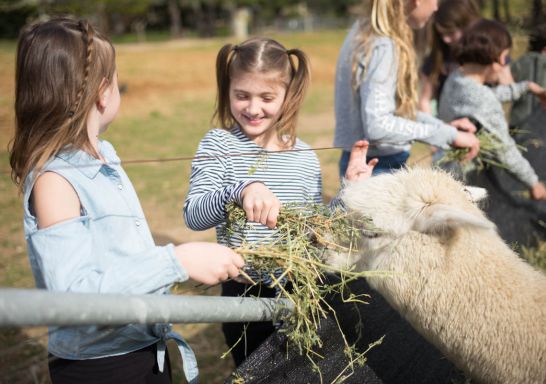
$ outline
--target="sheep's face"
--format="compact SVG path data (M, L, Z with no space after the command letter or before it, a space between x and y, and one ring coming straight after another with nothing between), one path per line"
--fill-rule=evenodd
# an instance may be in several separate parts
M482 198L486 196L485 189L466 187L441 170L415 168L377 176L363 181L350 184L346 187L342 195L342 199L349 210L372 219L377 231L363 230L361 246L366 256L372 258L399 239L417 232L433 236L448 236L455 229L462 226L470 226L484 228L494 228L493 224L487 220L475 203L476 196ZM374 269L373 260L368 260L365 267Z

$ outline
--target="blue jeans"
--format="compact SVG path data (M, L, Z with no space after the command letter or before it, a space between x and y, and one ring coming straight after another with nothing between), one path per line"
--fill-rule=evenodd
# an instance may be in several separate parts
M405 151L391 155L383 156L376 157L379 161L377 165L373 169L372 175L377 175L381 173L385 173L400 169L405 165L410 153ZM340 178L344 177L348 166L350 155L350 151L343 151L341 157L339 161L339 170ZM367 162L371 160L371 158L367 158L366 161Z

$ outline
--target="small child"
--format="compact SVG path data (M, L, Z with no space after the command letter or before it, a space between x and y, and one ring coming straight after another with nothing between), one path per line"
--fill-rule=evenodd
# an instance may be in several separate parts
M146 294L164 295L173 283L193 279L208 285L237 276L244 263L241 257L229 249L218 244L200 243L160 246L155 245L137 196L111 144L98 138L116 116L120 103L114 48L108 39L93 28L87 21L61 18L31 25L24 29L19 38L16 65L16 130L10 157L13 178L23 194L24 227L30 261L37 287L54 291L102 293ZM113 327L82 326L74 327L53 327L49 329L50 374L52 383L171 383L170 369L163 370L166 339L175 339L184 359L184 370L188 382L196 383L198 373L194 354L184 340L166 325L129 324Z
M516 100L528 91L539 97L542 102L546 102L546 90L533 82L525 81L501 87L497 90L490 89L485 83L497 83L505 65L512 43L510 35L506 28L499 22L483 19L465 32L462 38L457 58L461 68L450 75L446 82L440 99L439 112L439 117L446 121L462 117L467 117L476 120L483 129L496 134L502 143L502 147L497 153L498 160L519 180L528 187L532 198L536 200L546 200L546 189L529 163L521 154L514 141L510 136L501 101Z
M237 45L226 44L218 53L216 67L218 91L215 116L221 128L210 130L200 142L192 168L189 192L184 205L184 217L189 228L196 230L205 230L216 226L217 242L236 248L244 242L260 242L273 234L281 204L311 202L318 203L322 202L322 180L318 158L308 145L296 137L297 118L309 80L308 58L300 49L287 49L275 40L264 38L254 38ZM258 345L275 330L271 322L256 323L231 323L223 325L223 330L236 364L240 364ZM365 162L367 142L361 141L354 145L352 160L346 176L349 181L368 177L377 161ZM264 284L250 285L245 282L229 281L222 284L222 296L249 296L274 297L276 292ZM253 227L242 233L226 234L226 204L234 202L243 208Z
M532 81L546 88L546 22L535 27L529 36L529 51L511 64L512 75L516 81ZM546 116L546 114L538 99L529 94L523 96L518 100L514 101L510 113L510 127L516 127L523 128L525 125L534 114L540 111L542 116ZM546 121L542 118L537 121L540 127L546 125Z

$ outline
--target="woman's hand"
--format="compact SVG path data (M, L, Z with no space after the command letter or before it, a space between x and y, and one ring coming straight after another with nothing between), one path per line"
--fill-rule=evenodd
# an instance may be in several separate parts
M464 132L459 130L455 139L451 145L457 148L469 148L469 152L464 160L466 161L471 160L478 155L479 151L480 145L478 138L472 133Z
M242 207L246 214L248 221L260 223L270 228L275 228L281 205L280 202L273 192L262 183L260 182L256 182L248 185L244 188L241 194L242 200Z
M238 254L229 248L215 243L197 242L192 242L181 244L175 247L175 254L178 261L184 268L187 272L190 278L198 282L209 285L213 285L225 280L239 276L239 271L244 265L244 259Z
M366 179L370 177L375 166L378 162L378 159L374 158L367 163L366 162L367 151L369 146L369 142L364 140L359 140L354 144L352 148L346 173L344 178L348 181L357 181Z
M468 118L464 117L465 118L460 118L452 121L448 124L456 128L461 131L472 133L476 133L477 129L477 128Z

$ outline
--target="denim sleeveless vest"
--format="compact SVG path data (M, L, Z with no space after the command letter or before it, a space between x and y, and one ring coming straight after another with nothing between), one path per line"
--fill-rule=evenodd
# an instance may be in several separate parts
M80 216L39 230L29 200L36 179L31 172L24 186L24 228L30 262L37 288L66 292L146 294L167 294L172 283L188 280L187 273L176 260L172 243L161 247L155 245L134 188L123 169L113 147L107 141L99 141L99 150L105 160L105 164L81 150L61 152L49 161L41 172L56 172L71 184L78 196L82 207ZM184 359L184 371L189 382L196 382L198 373L195 357L191 349L180 336L173 332L169 324L127 324L129 325L107 327L91 326L49 327L49 352L60 358L77 360L121 355L158 343L158 362L161 370L163 366L166 339L175 339Z

